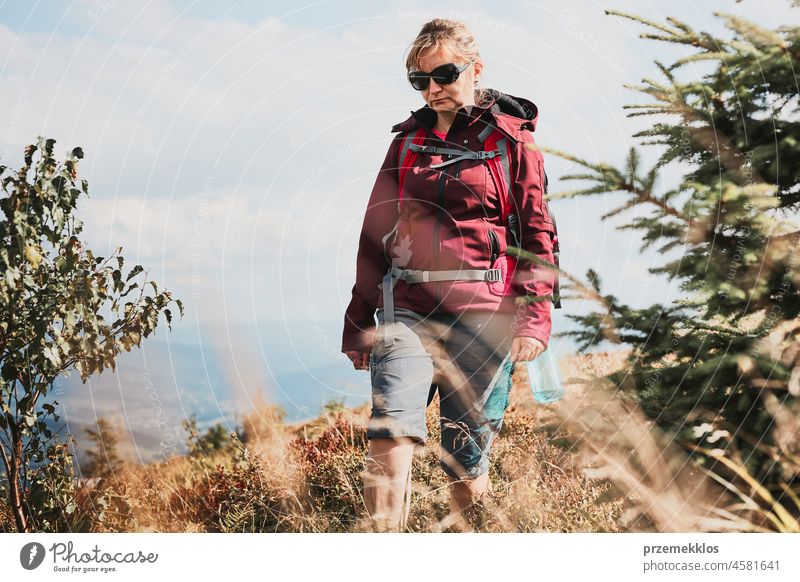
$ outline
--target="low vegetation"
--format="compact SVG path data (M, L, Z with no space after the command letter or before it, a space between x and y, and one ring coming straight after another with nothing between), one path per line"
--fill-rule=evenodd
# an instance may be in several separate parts
M741 468L692 463L678 442L669 442L628 400L599 379L620 366L627 355L624 351L567 357L561 362L569 390L564 400L550 406L538 406L530 396L525 378L516 377L512 400L493 451L492 490L476 532L796 531L800 507L795 489L769 501ZM331 402L320 417L302 424L286 424L282 410L266 405L248 415L234 432L217 425L201 432L192 418L184 424L189 454L144 466L121 462L112 438L101 444L102 435L111 433L107 422L93 435L94 449L88 456L95 476L76 480L62 506L53 509L62 518L51 520L53 531L140 532L346 532L371 531L364 512L361 477L367 449L365 433L370 407L349 408ZM447 531L449 504L445 477L438 465L438 399L428 409L429 440L425 449L414 458L412 506L407 530L418 532ZM8 507L0 505L0 530L14 532L14 522ZM102 467L105 458L114 468Z

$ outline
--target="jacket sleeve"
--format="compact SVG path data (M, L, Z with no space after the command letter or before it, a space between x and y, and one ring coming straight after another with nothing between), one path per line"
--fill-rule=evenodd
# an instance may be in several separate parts
M399 135L392 140L371 192L362 224L356 262L356 282L352 289L352 298L345 312L341 352L350 351L370 352L374 343L376 328L374 315L381 290L379 286L389 266L385 258L382 240L384 236L392 230L398 218L398 191L399 185L397 157L399 153L398 146L400 139Z
M532 132L522 129L521 138L514 147L512 166L513 196L513 210L519 218L522 249L529 252L550 263L554 263L553 242L555 231L544 196L544 162L542 153L535 147ZM517 306L513 323L514 337L534 337L547 347L551 332L551 299L545 297L553 293L556 273L537 265L533 261L519 257L513 283L515 294L522 297L538 297L540 300Z

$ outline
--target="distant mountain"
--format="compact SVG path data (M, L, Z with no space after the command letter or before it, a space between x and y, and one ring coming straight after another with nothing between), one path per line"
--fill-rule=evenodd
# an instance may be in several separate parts
M106 417L115 421L124 432L122 440L133 457L147 461L173 450L183 450L185 437L180 422L194 414L201 430L219 422L227 423L232 431L243 416L263 403L281 406L286 412L286 421L292 423L317 417L325 403L338 399L348 406L357 406L370 400L370 381L368 372L355 370L339 349L340 322L326 321L267 321L255 323L231 323L221 327L198 325L189 321L174 322L172 334L164 328L142 342L142 348L118 355L116 374L108 370L92 377L84 386L76 372L59 379L47 401L57 400L62 406L59 412L82 448L86 446L82 428L95 425L97 417Z
M135 459L152 460L167 450L183 450L184 437L180 422L194 413L201 430L218 422L228 423L232 431L243 414L253 409L261 401L284 407L289 423L316 417L326 402L343 399L348 406L360 404L369 399L369 376L364 372L355 371L343 355L316 351L313 346L319 339L318 326L306 323L270 322L257 330L254 325L233 325L227 330L215 330L199 339L177 324L168 339L163 331L142 341L142 348L118 355L116 373L109 371L93 376L83 385L76 371L59 379L47 400L61 403L59 414L82 448L86 446L83 428L94 426L98 417L108 417L124 430L123 439Z

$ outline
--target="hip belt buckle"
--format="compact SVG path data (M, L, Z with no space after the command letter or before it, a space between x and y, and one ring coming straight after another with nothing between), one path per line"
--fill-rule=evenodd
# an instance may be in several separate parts
M501 269L490 269L486 271L486 280L492 282L498 282L502 280L502 274Z

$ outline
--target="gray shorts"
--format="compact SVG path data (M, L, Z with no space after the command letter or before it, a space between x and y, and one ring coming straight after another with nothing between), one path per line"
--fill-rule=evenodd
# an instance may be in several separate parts
M452 314L422 315L401 307L395 307L394 344L388 347L384 341L383 309L378 309L378 334L370 356L370 371L372 387L372 409L366 438L410 436L418 445L424 445L427 437L426 409L437 389L440 397L441 466L448 475L460 479L472 479L488 471L491 445L501 427L512 382L489 389L492 380L503 358L509 353L513 337L512 322L514 314L480 311Z

